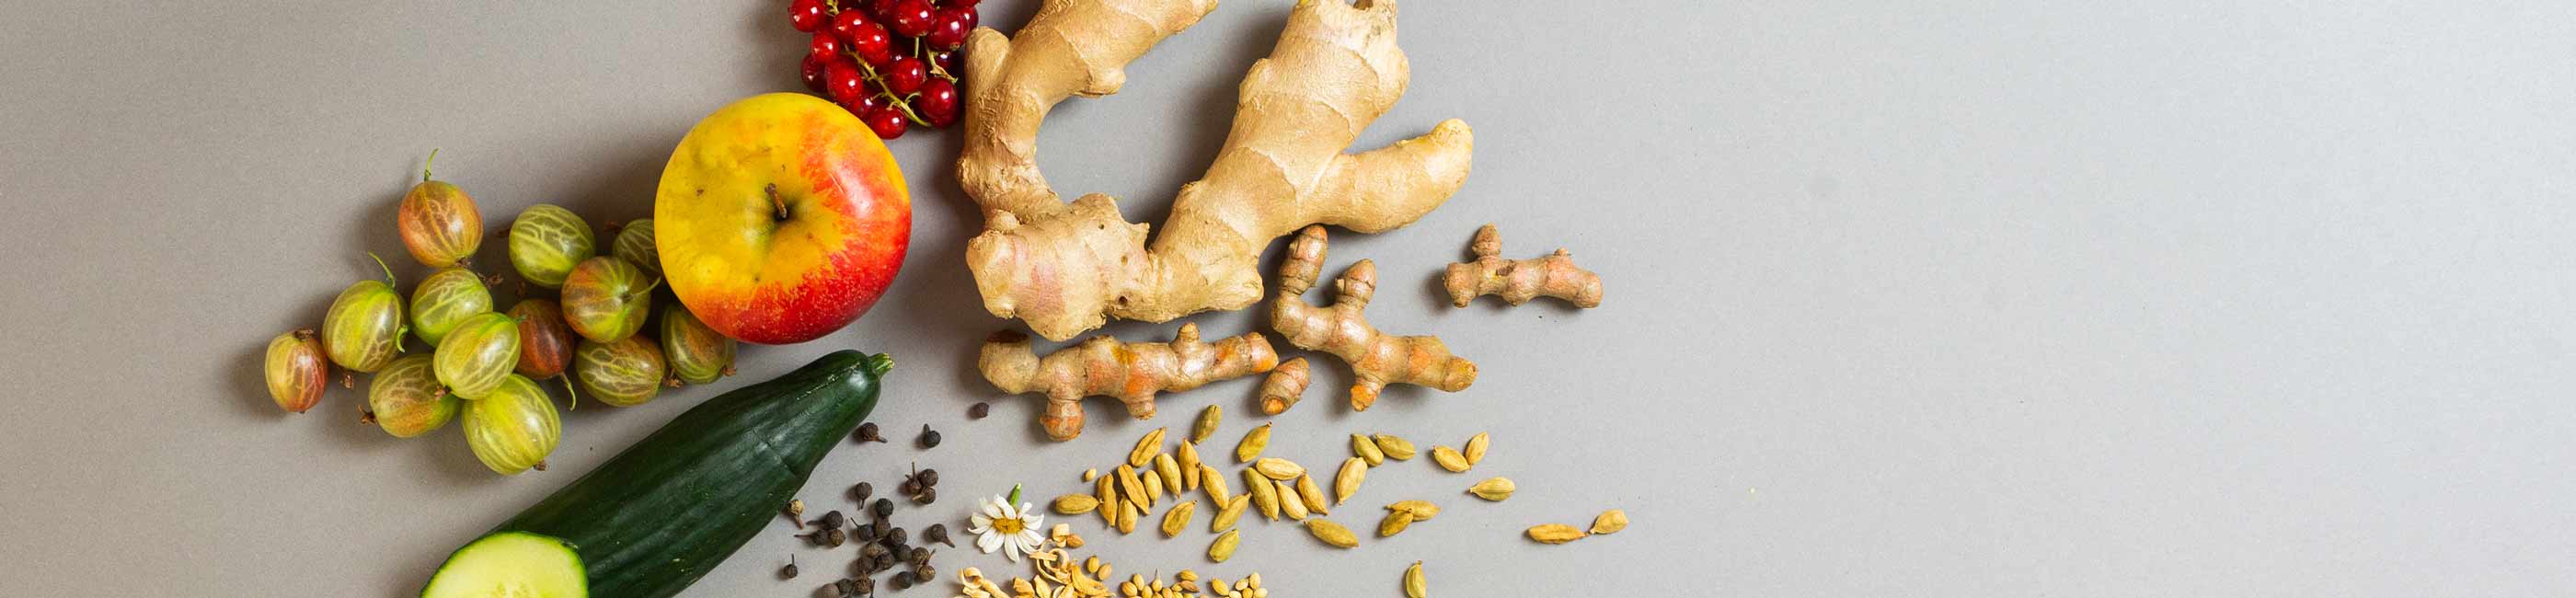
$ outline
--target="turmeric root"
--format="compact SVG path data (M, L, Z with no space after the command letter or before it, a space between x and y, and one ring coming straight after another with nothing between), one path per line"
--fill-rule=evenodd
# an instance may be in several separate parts
M1269 373L1261 386L1260 407L1265 414L1276 415L1283 413L1302 399L1302 394L1310 382L1310 371L1307 360L1303 357L1297 357L1281 364Z
M1015 37L977 28L966 43L964 144L957 165L962 188L982 206L987 229L969 241L966 259L989 313L1023 320L1040 336L1061 341L1100 326L1110 317L1163 322L1201 311L1241 309L1259 301L1265 292L1257 257L1271 241L1310 223L1332 224L1363 233L1406 226L1449 199L1469 173L1473 134L1460 120L1444 120L1425 135L1358 155L1342 152L1403 94L1410 68L1396 41L1393 0L1306 0L1296 4L1270 56L1253 64L1242 82L1230 135L1202 178L1181 187L1163 227L1148 241L1148 225L1124 221L1110 196L1092 193L1065 204L1036 167L1037 133L1050 108L1069 97L1112 95L1125 81L1123 67L1163 39L1191 26L1216 6L1215 0L1047 0Z
M1450 264L1447 268L1443 284L1456 307L1467 307L1478 295L1496 295L1511 305L1519 305L1539 296L1560 298L1580 308L1591 308L1600 305L1602 290L1599 276L1575 265L1566 249L1560 248L1547 257L1522 260L1507 260L1499 257L1500 243L1496 226L1487 223L1477 231L1471 241L1472 262Z
M1306 227L1291 244L1281 268L1280 294L1273 304L1272 325L1293 346L1335 355L1350 363L1355 375L1349 398L1354 411L1364 411L1374 403L1385 384L1402 383L1423 385L1454 393L1474 383L1477 366L1465 359L1453 356L1438 338L1430 336L1397 336L1385 334L1368 324L1363 313L1375 290L1374 262L1362 259L1348 268L1335 283L1336 300L1329 308L1306 304L1300 295L1310 288L1318 273L1326 251L1324 229L1319 225Z
M1096 395L1115 397L1124 403L1131 417L1148 420L1155 415L1155 395L1161 391L1187 391L1208 383L1272 370L1279 363L1274 349L1263 335L1254 332L1203 343L1194 324L1184 324L1170 343L1143 342L1123 343L1104 335L1041 357L1036 355L1027 336L1005 330L990 336L980 351L978 366L986 379L1008 393L1044 392L1048 404L1039 417L1042 427L1053 440L1068 440L1079 436L1085 420L1079 401L1082 397Z

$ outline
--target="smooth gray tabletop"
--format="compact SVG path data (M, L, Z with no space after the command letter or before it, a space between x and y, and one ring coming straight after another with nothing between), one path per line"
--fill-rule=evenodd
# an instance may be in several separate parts
M1281 596L1397 596L1401 569L1421 559L1436 595L2055 596L2296 595L2483 596L2576 594L2570 464L2576 153L2576 14L2564 2L2383 3L1751 2L1567 3L1406 0L1400 30L1415 74L1408 95L1361 140L1371 148L1461 117L1476 130L1475 174L1449 204L1410 227L1377 236L1336 234L1328 272L1369 257L1387 281L1368 313L1388 331L1438 334L1483 368L1475 387L1455 395L1403 388L1365 414L1340 407L1347 369L1326 359L1305 404L1278 418L1272 453L1330 467L1352 432L1397 432L1429 446L1491 431L1493 456L1464 476L1418 460L1380 469L1335 519L1365 530L1386 501L1430 497L1449 510L1399 537L1335 551L1290 525L1248 521L1240 556L1211 566L1203 522L1178 540L1112 534L1088 516L1074 526L1125 572L1260 573ZM956 134L918 132L892 143L915 190L915 243L891 294L858 324L815 343L745 350L738 377L623 410L590 403L569 414L552 470L503 479L482 469L454 430L403 441L355 423L364 392L336 390L308 415L281 415L264 396L257 365L266 338L317 323L337 289L376 273L363 251L401 259L392 208L434 147L440 176L473 193L494 230L532 202L563 203L597 222L646 216L665 156L693 121L734 98L801 87L783 1L647 3L20 2L0 5L0 256L0 355L15 391L0 406L9 482L0 491L0 596L399 596L415 590L445 553L717 391L774 376L835 348L890 352L900 360L875 418L904 437L925 422L946 431L939 449L847 445L828 457L804 495L827 508L856 480L890 487L911 462L942 471L942 501L897 520L961 526L974 497L1027 483L1033 501L1086 488L1076 473L1114 464L1139 434L1219 403L1230 414L1214 445L1227 448L1255 421L1248 378L1166 397L1158 421L1126 421L1100 399L1079 441L1045 442L1032 422L1038 399L1000 396L970 368L977 341L1009 324L979 310L960 252L980 223L953 180ZM1290 1L1234 0L1131 66L1123 94L1060 106L1042 137L1042 163L1060 191L1116 194L1129 217L1154 223L1222 143L1240 75L1272 45ZM1602 308L1448 306L1431 279L1489 221L1516 258L1564 247L1608 281ZM684 595L805 596L843 571L850 553L803 548L781 521ZM1628 532L1551 547L1521 539L1527 525L1585 522L1610 506L1633 516ZM1494 505L1458 493L1491 474L1518 479L1520 495ZM1193 317L1213 336L1255 329L1254 311ZM986 0L986 25L1016 28L1033 3ZM939 564L1021 572L997 557L950 549ZM1124 323L1105 330L1126 339L1166 339L1173 326ZM792 553L808 572L793 582L772 575ZM947 584L881 596L947 596ZM406 285L426 269L398 260Z

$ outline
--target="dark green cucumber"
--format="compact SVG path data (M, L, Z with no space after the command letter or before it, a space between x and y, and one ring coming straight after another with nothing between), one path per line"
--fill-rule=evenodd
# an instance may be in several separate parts
M666 598L692 584L771 523L820 462L876 405L881 375L892 365L887 356L838 351L774 380L724 393L690 410L593 471L495 528L491 534L530 533L563 540L573 547L586 574L589 596L608 598ZM462 564L453 556L431 582L452 575L447 569ZM482 570L452 573L477 580L494 574Z

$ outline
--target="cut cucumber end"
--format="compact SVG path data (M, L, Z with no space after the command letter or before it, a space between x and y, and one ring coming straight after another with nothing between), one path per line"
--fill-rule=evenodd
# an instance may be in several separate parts
M558 538L523 532L498 532L481 537L454 552L433 576L421 593L422 598L587 598L588 592L585 568L573 546Z

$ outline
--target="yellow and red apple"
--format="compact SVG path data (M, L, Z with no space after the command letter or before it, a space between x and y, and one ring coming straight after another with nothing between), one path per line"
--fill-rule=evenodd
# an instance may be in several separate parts
M818 97L776 92L743 99L719 109L695 125L675 149L661 177L653 212L662 271L676 297L711 329L740 341L769 344L797 343L822 337L854 321L877 301L902 266L909 239L911 210L905 179L883 142L850 112Z

